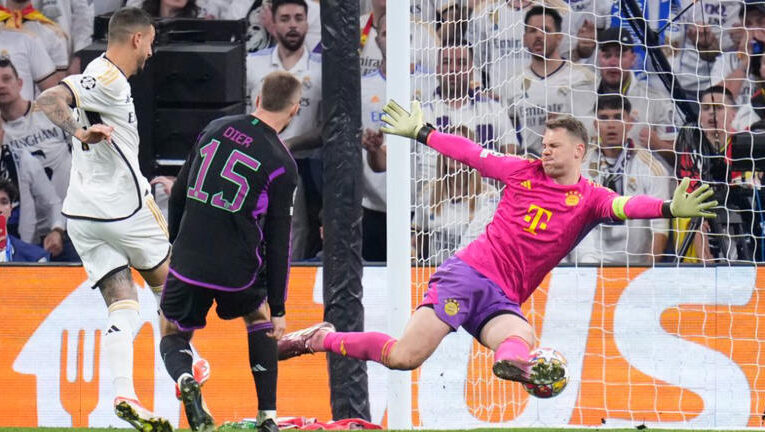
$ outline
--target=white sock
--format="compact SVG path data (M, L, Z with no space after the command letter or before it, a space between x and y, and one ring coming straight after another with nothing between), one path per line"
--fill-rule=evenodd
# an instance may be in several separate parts
M276 424L277 422L277 414L276 410L259 410L258 412L257 419L256 417L257 424L260 424L267 419L272 419Z
M112 376L116 396L137 399L133 383L133 340L139 328L140 321L138 301L130 300L124 300L113 303L109 308L108 322L103 341L103 348Z
M157 310L160 311L161 296L163 288L162 284L159 286L150 286L150 288L156 300L157 306Z

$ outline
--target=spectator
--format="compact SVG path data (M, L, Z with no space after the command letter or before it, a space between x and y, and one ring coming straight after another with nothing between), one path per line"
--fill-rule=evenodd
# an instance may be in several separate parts
M44 45L48 54L55 64L58 73L56 80L64 79L70 63L69 36L60 26L33 7L30 0L6 0L6 7L0 7L0 20L5 28L23 30L36 36Z
M504 1L488 1L476 6L473 10L473 15L468 25L467 41L475 47L475 63L483 75L483 86L495 93L502 93L504 86L512 85L510 77L520 76L531 55L524 45L525 26L523 24L527 13L534 7L545 7L549 10L554 10L558 16L566 15L566 19L558 20L558 42L559 52L563 58L571 59L577 62L582 56L590 57L594 51L595 43L594 37L595 23L589 20L579 19L572 21L568 4L562 1L502 0ZM594 0L584 0L580 2L587 11L593 9ZM571 32L576 28L576 33Z
M456 3L449 3L440 11L437 30L438 39L442 46L453 45L458 45L466 43L467 37L467 28L470 16L472 12L470 8L460 6Z
M90 45L92 42L92 36L94 32L95 2L91 0L32 0L33 6L40 11L47 17L55 21L69 37L70 46L69 53L76 53ZM70 62L70 66L67 75L80 73L81 67L79 56L73 56ZM58 80L53 83L58 85Z
M739 21L739 10L742 2L737 0L706 0L695 4L679 18L679 31L670 36L670 43L673 48L672 66L674 75L684 89L692 92L691 98L695 99L700 91L706 88L715 80L710 77L716 76L713 67L722 52L735 50L735 44L730 32L723 32L724 29L732 29ZM688 6L693 0L682 0L681 6Z
M437 157L437 177L425 185L422 205L415 206L414 217L414 226L417 234L414 240L418 259L428 259L427 265L438 265L457 251L461 243L461 238L473 220L477 219L485 223L489 221L484 213L492 214L499 200L499 193L496 188L482 181L477 171L439 153ZM474 134L466 125L456 125L446 130L446 132L461 135L474 141Z
M446 9L455 8L465 8L471 11L484 0L412 0L410 7L410 13L413 20L420 22L431 23L439 21L443 22L449 19L445 16L449 13Z
M619 94L628 98L632 109L629 118L637 124L631 128L629 139L645 148L657 151L671 163L674 159L673 151L675 136L674 115L674 104L668 94L659 91L648 85L645 80L638 80L632 71L636 57L633 40L628 31L620 26L598 31L599 50L597 56L599 76L598 95Z
M386 199L386 174L380 171L385 171L385 158L384 135L378 129L385 124L380 120L383 113L382 108L386 101L386 17L384 13L377 20L378 30L374 41L383 55L378 70L361 77L362 139L363 175L362 182L363 188L362 207L363 211L362 228L362 256L365 261L381 262L387 260Z
M756 67L765 52L765 2L754 1L745 3L740 9L739 16L743 24L743 33L739 39L737 50L733 52L725 52L715 63L712 73L714 85L726 87L734 97L737 105L746 105L757 90L753 84L759 74L759 68Z
M438 87L432 103L425 105L424 113L427 118L431 119L439 130L444 131L453 125L463 125L476 134L478 143L487 148L504 153L514 153L516 146L515 130L505 110L501 104L474 92L472 80L474 68L472 49L466 45L453 45L440 48L437 75Z
M14 150L5 145L0 145L0 179L8 179L19 191L15 207L8 222L8 232L27 243L40 244L54 256L61 254L64 247L64 233L65 221L61 213L61 200L56 193L41 164L26 149ZM4 141L2 123L0 122L0 142Z
M595 102L595 77L589 68L562 59L559 49L563 36L561 32L562 17L553 9L535 5L526 13L523 39L524 45L531 54L530 62L526 65L518 79L514 79L503 99L510 108L516 129L521 131L521 145L525 152L540 155L542 149L541 138L548 118L563 114L570 114L580 118L593 118Z
M377 36L377 18L383 15L386 10L386 0L372 0L372 11L360 17L361 34L360 47L361 77L379 70L383 56L380 49L375 43L371 43Z
M37 38L24 32L0 27L0 57L12 61L22 81L22 96L28 100L33 100L37 89L41 91L58 84L56 67L41 41Z
M94 6L94 15L97 16L105 14L109 14L114 12L122 7L125 2L122 0L101 0L97 2L93 2Z
M308 30L307 11L308 7L305 0L273 0L272 9L277 46L247 55L247 86L252 102L260 90L262 81L268 73L277 70L284 70L293 74L303 83L300 112L280 135L285 140L312 132L320 125L321 81L321 56L310 52L304 41ZM292 152L297 162L301 180L297 188L293 221L293 240L292 247L293 261L314 257L321 247L318 229L319 225L318 214L321 208L321 167L320 150Z
M201 15L202 9L196 4L196 0L144 0L141 5L141 8L152 16L159 18L203 18L205 15Z
M629 136L629 131L633 127L630 113L634 111L629 100L621 95L599 95L594 125L598 139L598 145L585 156L582 167L583 176L624 196L647 195L670 200L674 182L668 171L661 162L652 156L650 151L637 145ZM601 224L590 232L570 255L572 261L580 263L593 263L631 265L651 265L660 260L667 244L669 223L668 219L642 220L634 219L619 223Z
M22 84L14 66L9 60L0 59L0 112L4 121L4 137L3 144L15 149L28 151L38 159L52 183L59 198L64 199L69 182L71 159L70 141L61 128L53 124L42 112L38 110L34 102L23 98L20 93Z
M244 19L248 22L247 39L247 50L251 53L273 46L276 40L272 7L273 0L206 0L208 10L214 10L212 3L217 4L218 18L223 19L235 20ZM306 0L307 9L308 31L306 35L305 44L315 53L321 53L321 45L320 0Z
M141 8L154 17L165 18L191 18L214 19L220 19L226 4L221 0L128 0L125 6Z
M0 179L0 263L9 262L44 262L49 260L50 254L40 247L26 243L14 236L7 233L6 222L10 219L12 211L12 203L17 201L17 190L10 181L4 179Z
M720 188L725 189L725 193L721 196L720 205L730 209L734 203L729 185L746 181L745 173L730 171L726 163L726 156L730 156L729 139L736 131L732 125L737 113L733 95L727 88L720 86L712 86L701 93L700 109L698 123L702 133L701 137L679 134L676 149L678 156L678 177L701 178L700 166L705 167L704 180L713 182ZM735 217L736 212L726 211L718 213L716 225L722 228L717 232L712 232L708 223L701 225L701 234L694 235L692 246L684 257L691 262L696 258L706 261L715 259L734 260L739 259L739 251L735 244L731 242L731 225L724 222L730 217ZM678 249L684 238L690 219L677 219L676 223L679 234L677 239ZM751 205L736 203L739 210L751 210Z

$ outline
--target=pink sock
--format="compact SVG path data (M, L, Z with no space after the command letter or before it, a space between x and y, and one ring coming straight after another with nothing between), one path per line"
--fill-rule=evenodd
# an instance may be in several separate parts
M501 343L497 349L494 358L495 362L502 360L519 360L528 361L530 350L530 346L523 338L516 336L511 336Z
M376 332L333 332L327 334L323 342L324 349L331 352L362 360L371 360L386 365L388 356L392 347L396 343L396 339L382 333Z

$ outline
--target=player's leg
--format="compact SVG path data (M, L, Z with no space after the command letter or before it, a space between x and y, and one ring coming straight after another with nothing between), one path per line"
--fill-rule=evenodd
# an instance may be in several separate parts
M256 388L258 400L258 408L257 421L259 430L263 432L274 432L279 430L276 424L276 404L278 369L277 341L267 335L274 327L270 320L270 311L267 302L263 301L257 309L244 316L247 332L250 367Z
M453 329L438 317L431 307L421 307L412 315L400 340L379 332L335 332L333 326L323 323L304 330L288 334L279 341L279 349L280 359L286 359L302 354L326 351L358 359L375 361L391 369L410 370L419 367L435 350L446 335Z
M137 293L128 268L128 259L124 253L111 245L109 240L116 235L113 230L120 227L118 223L106 223L69 219L67 223L67 228L75 248L82 259L83 265L94 288L99 288L107 307L108 317L102 340L102 351L112 376L116 396L114 402L116 414L141 431L145 426L160 431L171 429L169 422L158 417L141 406L137 399L133 383L133 340L139 329L141 323L137 298Z
M159 417L141 405L135 392L133 381L133 340L140 328L141 323L137 298L137 292L128 267L122 267L101 279L98 285L108 308L108 316L107 331L103 338L103 350L112 375L116 397L114 401L116 415L126 421L139 430L168 431L173 430L168 421Z
M158 312L161 328L168 325L159 307L161 300L163 288L169 271L169 256L158 266L149 270L138 270L142 277L150 287L156 299L158 307ZM191 349L193 359L192 374L195 380L202 386L210 377L210 366L207 360L199 356L193 345L191 345ZM176 383L176 398L181 399L180 386Z
M206 315L213 302L214 293L207 289L186 284L171 275L166 282L160 306L164 318L161 322L161 328L162 338L160 344L160 351L163 361L170 376L175 381L181 397L189 424L194 431L206 431L214 429L214 421L203 400L199 382L194 378L192 368L193 357L190 342L194 330L206 326Z
M132 222L130 231L120 238L120 246L127 252L131 265L138 271L149 286L157 302L158 308L161 302L162 291L168 275L171 250L168 240L167 224L162 214L153 199L147 197L144 208L131 218ZM210 377L210 367L207 361L199 356L192 345L191 351L194 355L193 372L194 377L200 384L204 384ZM176 384L176 398L181 398L179 387ZM159 309L160 321L164 319Z
M525 382L529 381L531 373L531 364L529 360L529 352L535 344L535 337L533 329L529 323L518 315L509 312L495 316L488 320L480 331L479 340L495 353L493 372L500 378L514 381Z

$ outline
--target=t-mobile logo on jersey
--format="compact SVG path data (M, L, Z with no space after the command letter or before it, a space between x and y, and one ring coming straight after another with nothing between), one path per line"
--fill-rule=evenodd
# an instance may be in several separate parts
M527 227L522 229L534 235L537 235L536 229L545 230L547 229L547 224L550 220L552 216L552 212L536 205L532 204L529 208L525 217L524 215L524 221L531 224ZM543 216L545 220L542 220Z

